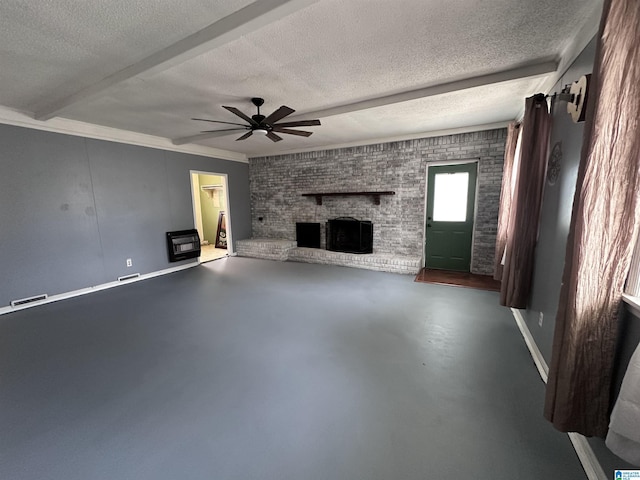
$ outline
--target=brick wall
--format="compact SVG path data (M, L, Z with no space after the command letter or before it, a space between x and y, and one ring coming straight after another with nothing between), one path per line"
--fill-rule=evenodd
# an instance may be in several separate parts
M374 225L374 253L393 253L401 255L423 255L423 249L426 167L428 162L479 159L476 221L474 231L472 273L492 274L506 129L493 130L380 144L275 156L250 158L249 163L252 221L252 237L259 238L295 239L295 222L318 222L322 224L322 247L325 247L324 224L330 218L345 216L372 221ZM301 197L303 193L346 191L388 191L396 191L395 196L381 196L380 205L375 205L371 197L325 197L321 206L316 205L314 197Z

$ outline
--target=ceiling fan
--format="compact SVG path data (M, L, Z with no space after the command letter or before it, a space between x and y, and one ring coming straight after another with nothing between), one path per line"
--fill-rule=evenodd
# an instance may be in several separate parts
M277 133L309 137L313 132L292 129L289 127L312 126L322 125L319 120L304 120L279 123L275 123L296 111L288 107L283 105L266 117L260 113L260 108L264 103L264 99L255 97L250 100L257 108L257 113L250 117L234 107L224 106L222 107L246 121L248 124L230 122L198 118L192 118L192 120L233 125L237 125L237 127L218 130L209 130L201 132L202 134L222 132L247 131L243 135L236 139L236 141L244 140L255 134L264 135L275 143L283 139Z

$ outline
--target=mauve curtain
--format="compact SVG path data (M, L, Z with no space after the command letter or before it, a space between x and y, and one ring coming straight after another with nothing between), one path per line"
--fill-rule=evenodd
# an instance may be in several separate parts
M508 126L503 167L503 173L497 231L496 242L494 266L494 279L501 280L503 271L502 259L504 254L507 238L507 232L512 200L512 178L518 138L520 130L520 123L512 122Z
M604 436L607 430L618 311L640 218L638 193L640 158L640 0L606 0L604 5L584 134L583 147L569 232L561 293L557 316L549 376L546 393L545 416L558 430L578 432L588 436Z
M516 308L526 308L530 291L533 269L535 244L537 240L538 228L545 178L551 119L545 95L539 94L526 99L521 139L519 164L517 170L509 220L507 229L505 262L501 280L500 304Z

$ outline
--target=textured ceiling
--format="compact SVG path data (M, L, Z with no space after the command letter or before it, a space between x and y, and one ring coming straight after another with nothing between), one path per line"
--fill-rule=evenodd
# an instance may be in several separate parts
M260 0L260 13L250 1L158 0L82 0L37 1L3 0L0 5L0 105L37 115L53 105L52 115L104 126L174 139L193 135L216 126L190 120L194 116L234 122L240 119L220 107L229 104L251 115L255 112L248 98L259 95L267 100L261 112L267 114L284 103L297 111L291 117L320 118L322 126L308 128L315 133L307 139L285 135L283 142L273 143L262 137L235 142L239 134L199 140L200 144L255 156L389 138L510 121L520 113L525 97L549 86L558 76L547 65L564 63L580 33L592 29L602 3L598 0L538 0L530 3L519 0ZM227 33L212 36L185 53L183 39L216 22L213 30ZM111 76L132 65L131 75Z

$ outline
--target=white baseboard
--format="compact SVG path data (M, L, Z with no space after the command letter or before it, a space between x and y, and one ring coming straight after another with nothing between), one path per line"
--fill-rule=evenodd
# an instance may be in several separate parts
M200 261L187 264L139 275L134 278L110 282L94 286L49 296L45 299L22 305L12 306L0 307L0 315L9 313L62 300L112 288L159 276L168 274L194 267L200 265Z
M585 472L588 480L608 480L596 456L584 435L569 431L568 436L573 446ZM511 308L512 313L541 377L545 384L547 383L549 369L547 364L534 339L520 310Z
M520 310L513 308L511 308L512 313L528 348L536 366L543 381L547 384L548 374L548 366L533 337Z
M587 476L587 479L592 480L606 480L610 477L607 477L586 438L581 434L573 432L569 432L568 435L578 456Z

